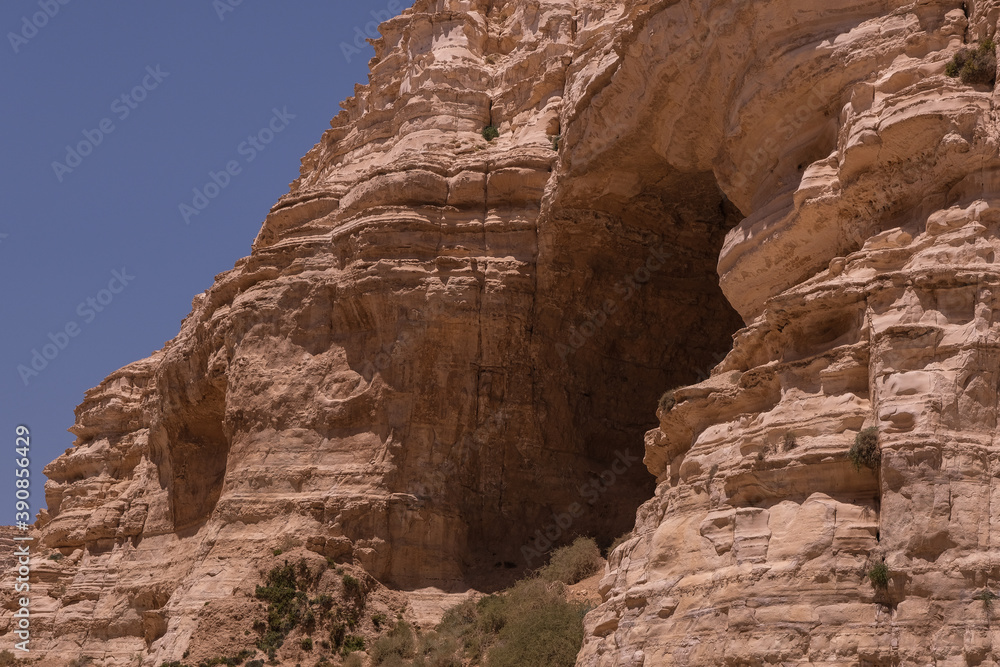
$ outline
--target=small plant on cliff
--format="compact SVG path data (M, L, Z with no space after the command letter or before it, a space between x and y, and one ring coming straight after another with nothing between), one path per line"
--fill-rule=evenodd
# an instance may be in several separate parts
M658 405L659 411L668 412L675 406L676 402L674 395L676 389L671 389L664 393L659 400Z
M561 547L553 551L548 564L539 569L538 574L541 578L550 581L558 581L565 584L572 585L598 572L603 564L598 546L592 538L579 537L570 545Z
M982 601L984 608L987 612L991 610L993 601L999 597L988 589L985 589L974 596L973 599Z
M0 667L11 667L17 664L17 659L11 651L7 650L2 650L4 651L0 651Z
M785 433L783 440L783 451L789 451L795 448L797 444L795 436L790 431Z
M976 49L960 49L946 66L946 74L951 77L959 77L963 83L968 85L977 84L993 85L996 79L997 63L995 52L996 47L992 39L988 39L981 42Z
M890 572L888 567L883 560L873 564L868 570L867 575L874 588L883 590L887 588L890 580Z
M57 561L57 562L63 559L63 554L59 553L60 552L56 552L49 555L48 559L53 561Z
M494 125L490 124L482 128L482 135L485 140L489 142L499 137L499 130Z
M881 461L881 454L878 443L878 429L874 427L870 427L864 429L857 434L854 443L848 452L848 457L854 466L856 470L860 471L861 467L864 466L877 471Z
M551 142L551 146L554 151L558 151L561 137L562 136L558 134L550 136Z

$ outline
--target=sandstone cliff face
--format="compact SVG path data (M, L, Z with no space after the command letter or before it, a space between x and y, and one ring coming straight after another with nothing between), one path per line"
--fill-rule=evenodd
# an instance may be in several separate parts
M112 666L178 660L187 649L200 656L227 597L247 600L275 548L303 548L337 561L356 563L384 584L406 591L494 586L543 563L548 547L584 533L609 541L633 526L635 508L653 494L653 479L641 464L643 433L655 424L654 407L662 386L693 380L725 350L740 320L720 291L713 268L725 234L739 219L707 173L670 176L674 190L624 183L610 170L581 191L558 187L563 130L590 102L606 73L591 66L623 12L615 3L423 1L383 26L369 85L359 88L303 163L301 176L268 215L249 255L195 300L179 334L156 354L113 373L78 407L75 446L46 469L48 510L35 527L44 552L59 550L66 558L45 563L47 583L36 585L35 648L53 666L85 654ZM480 133L488 124L501 134L489 144ZM229 624L243 628L249 621L234 609Z
M682 41L689 46L629 52L623 59L656 63L687 57L709 64L728 58L733 79L703 86L720 118L696 138L672 137L670 147L705 151L726 195L748 216L728 236L718 264L725 294L748 323L710 379L675 392L676 406L659 412L660 426L647 434L645 463L657 478L656 496L639 508L635 536L612 554L602 588L605 603L589 615L580 665L757 665L772 664L901 665L995 665L1000 659L1000 639L978 594L997 583L996 516L997 325L998 137L992 88L967 86L944 74L946 62L961 45L993 36L1000 13L995 3L829 3L811 8L766 2L744 6L673 5L648 24L701 26ZM844 454L863 427L877 427L883 456L878 471L854 470ZM883 557L891 575L886 590L874 589L864 572ZM663 76L656 88L684 86L683 78ZM722 133L717 143L703 141L712 132ZM755 35L748 59L746 33Z
M662 2L418 0L413 9L383 25L371 73L302 164L301 176L268 215L249 255L196 300L179 333L162 350L111 375L77 408L76 446L48 467L48 510L35 527L43 547L66 556L39 569L36 648L52 666L86 654L108 665L158 665L202 644L209 628L242 623L239 604L223 606L224 598L246 599L274 548L299 548L359 567L399 591L481 589L540 563L548 542L588 533L607 540L635 525L634 536L613 552L602 588L604 602L589 615L580 665L994 664L993 635L976 594L1000 575L991 543L998 355L994 325L997 135L992 91L944 76L945 63L960 46L994 34L998 3L856 1ZM884 455L879 473L854 470L844 456L856 431L877 426ZM645 465L632 464L663 389L697 380L646 436ZM887 592L874 591L862 575L866 561L883 556L893 574ZM479 132L494 124L501 136L488 144Z

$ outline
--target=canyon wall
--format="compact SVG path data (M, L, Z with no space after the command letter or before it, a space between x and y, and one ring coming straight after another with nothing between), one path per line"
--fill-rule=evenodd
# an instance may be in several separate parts
M154 665L176 659L219 627L237 627L274 549L301 549L358 567L403 594L496 589L542 563L549 548L586 533L605 543L633 528L632 537L612 552L601 590L604 602L589 614L579 665L996 664L985 604L972 598L1000 574L991 546L998 353L994 324L997 138L991 85L965 85L944 71L956 50L994 34L1000 3L835 0L814 6L785 1L418 0L413 8L382 25L370 74L303 161L300 176L267 216L249 254L196 299L178 334L157 353L111 374L77 409L74 447L46 468L48 508L33 530L45 552L64 556L36 567L35 648L49 666L86 654L104 665ZM882 466L855 470L845 455L857 431L878 428ZM872 589L864 568L884 558L891 575L888 589ZM11 629L13 603L5 583L0 629ZM656 399L674 386L674 405Z

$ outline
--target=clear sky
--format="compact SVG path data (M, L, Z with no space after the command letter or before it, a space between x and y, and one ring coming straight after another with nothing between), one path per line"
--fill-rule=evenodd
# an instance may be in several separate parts
M147 356L176 335L195 295L212 286L213 278L246 254L268 210L298 175L299 160L317 141L357 82L367 82L367 62L375 53L362 39L373 34L375 19L396 14L413 0L299 0L290 4L255 0L181 0L173 2L96 3L79 0L7 0L0 8L1 168L4 215L0 216L0 269L4 286L0 354L0 442L8 443L8 463L0 463L0 523L14 522L15 428L23 424L31 429L31 515L44 507L42 467L72 445L73 411L85 392L122 365Z

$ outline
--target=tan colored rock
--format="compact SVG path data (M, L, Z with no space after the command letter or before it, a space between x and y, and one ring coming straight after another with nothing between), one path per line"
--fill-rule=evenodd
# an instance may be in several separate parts
M646 464L658 480L656 495L638 510L636 536L612 553L602 588L604 602L587 617L587 637L578 665L632 665L634 652L641 649L645 665L869 664L874 665L992 665L1000 663L1000 644L977 593L997 582L991 503L996 415L996 269L1000 134L995 130L992 90L964 85L944 75L944 64L962 43L995 33L1000 10L994 3L963 3L895 3L890 13L876 3L842 3L787 13L787 21L772 23L778 3L756 3L753 8L722 10L689 58L736 57L743 44L728 39L727 20L738 21L761 47L741 82L710 87L726 93L725 120L696 136L674 134L666 146L710 157L721 188L748 216L728 236L718 263L724 291L748 323L710 379L675 392L676 406L660 413L660 427L646 435ZM845 456L857 433L866 426L877 427L883 460L877 473L854 469ZM873 590L865 569L883 557L892 575L887 591ZM668 95L681 79L666 78L646 95ZM666 47L642 58L645 63L681 57ZM725 133L721 143L704 137L718 128ZM661 13L692 11L682 3Z
M608 57L605 38L623 18L616 3L418 0L414 8L382 25L369 85L359 86L302 164L301 175L266 217L249 255L197 297L177 336L153 355L109 375L78 407L74 447L46 468L48 508L36 526L45 549L65 553L59 572L66 590L49 592L34 621L37 656L56 667L82 655L109 665L151 665L238 647L229 629L246 626L254 588L276 549L295 549L361 568L386 586L415 593L410 615L425 625L444 610L441 601L503 585L542 563L549 548L586 533L608 542L631 527L636 507L653 493L653 480L640 462L642 434L655 424L653 409L662 387L692 380L726 349L739 320L722 296L713 269L725 232L739 220L708 174L683 180L684 198L643 191L625 180L580 193L559 181L575 141L569 128L597 91L591 64ZM670 336L649 336L646 329L669 317L675 322ZM492 123L501 135L489 144L480 133ZM10 612L1 612L0 632L10 628Z
M48 508L34 528L43 546L66 557L38 569L37 648L48 665L88 654L108 665L150 665L251 642L229 632L252 618L252 592L277 547L324 563L328 557L410 596L409 617L427 626L449 601L498 586L540 563L548 546L585 532L607 541L636 524L595 584L603 602L589 614L579 665L995 665L1000 644L976 594L1000 576L992 538L998 369L996 303L1000 175L993 91L944 76L945 65L958 48L996 33L1000 4L989 1L669 2L418 0L414 8L384 24L370 75L303 161L300 176L267 216L248 256L195 299L177 337L152 356L113 373L77 408L76 446L46 468ZM883 458L879 471L855 470L845 455L857 431L878 427ZM874 590L863 573L883 557L892 574L887 591ZM676 405L650 419L660 392L701 379L675 392ZM11 628L10 599L3 598L0 631ZM489 123L501 133L490 143L480 133Z

